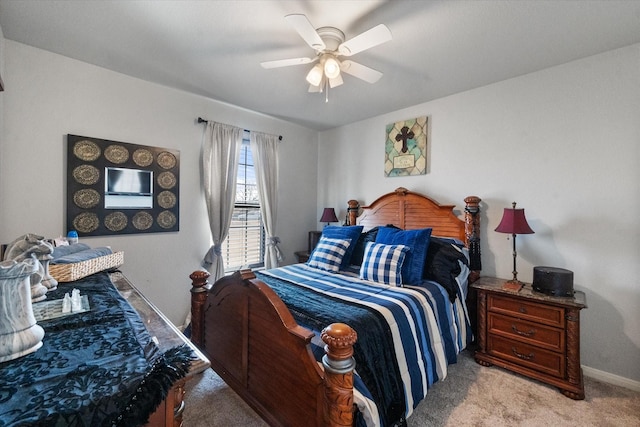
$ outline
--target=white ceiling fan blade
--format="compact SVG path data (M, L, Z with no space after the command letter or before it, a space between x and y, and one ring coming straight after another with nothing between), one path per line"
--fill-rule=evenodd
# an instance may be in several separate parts
M309 58L303 57L305 58L295 58L279 60L269 61L263 62L260 64L263 68L268 69L283 67L296 65L300 65L307 64L315 62L319 58Z
M342 78L341 75L338 75L337 77L329 79L329 84L331 88L334 88L339 86L343 84L344 83Z
M316 50L322 50L326 48L325 44L313 26L305 15L301 14L291 14L284 17L293 27L310 47Z
M344 56L350 56L370 48L381 44L391 40L392 36L390 31L383 23L376 26L341 44L338 48L339 53Z
M321 85L315 86L310 84L308 90L309 93L318 93L322 92L322 87Z
M383 73L358 63L354 62L350 60L346 60L341 62L341 71L348 74L361 79L369 83L375 83L382 77Z

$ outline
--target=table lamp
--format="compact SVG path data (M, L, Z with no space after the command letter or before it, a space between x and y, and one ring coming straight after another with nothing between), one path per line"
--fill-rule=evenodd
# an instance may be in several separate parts
M338 219L335 212L334 208L324 208L322 215L320 219L320 222L325 222L327 227L331 222L338 222Z
M519 291L524 284L517 279L516 259L517 257L516 246L516 234L530 234L535 233L528 224L525 216L524 209L516 209L516 202L512 202L512 209L504 208L503 216L501 222L495 230L496 232L512 234L513 244L513 279L506 282L502 288Z

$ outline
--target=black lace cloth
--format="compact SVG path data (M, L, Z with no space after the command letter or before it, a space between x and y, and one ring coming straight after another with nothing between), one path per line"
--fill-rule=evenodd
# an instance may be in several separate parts
M42 347L35 352L20 358L0 364L0 426L132 426L143 425L165 397L173 384L187 374L193 355L190 349L184 346L174 348L162 353L152 340L137 312L119 293L106 273L98 273L76 282L60 284L57 290L47 293L47 300L62 298L76 288L89 299L90 311L39 322L46 331Z

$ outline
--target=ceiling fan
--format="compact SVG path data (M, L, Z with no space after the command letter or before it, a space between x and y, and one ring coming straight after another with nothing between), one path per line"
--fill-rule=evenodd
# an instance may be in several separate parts
M343 84L341 73L346 73L370 83L375 83L384 75L379 71L342 57L348 57L391 40L392 36L390 31L384 24L380 24L347 41L343 32L335 27L321 27L316 30L304 14L291 14L284 17L299 34L302 38L316 53L314 58L305 57L262 62L261 66L266 69L316 63L307 74L306 79L309 84L309 92L326 92L325 101L328 102L328 87L334 88Z

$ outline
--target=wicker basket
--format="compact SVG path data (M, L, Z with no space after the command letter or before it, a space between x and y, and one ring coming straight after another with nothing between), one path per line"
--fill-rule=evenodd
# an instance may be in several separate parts
M49 273L57 282L72 282L98 272L119 267L124 264L124 252L120 251L111 254L76 263L68 264L49 264Z

